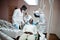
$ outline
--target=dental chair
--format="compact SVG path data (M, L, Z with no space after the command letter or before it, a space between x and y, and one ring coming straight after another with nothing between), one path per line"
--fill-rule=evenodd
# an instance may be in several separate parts
M16 29L10 22L3 20L0 19L0 31L11 37L16 39L17 37L22 35L23 34L21 30Z
M15 40L12 38L0 31L0 40Z

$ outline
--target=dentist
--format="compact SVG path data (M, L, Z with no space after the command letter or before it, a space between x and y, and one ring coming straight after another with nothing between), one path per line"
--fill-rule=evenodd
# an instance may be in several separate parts
M24 14L27 8L24 4L21 8L19 8L15 9L12 17L12 22L15 28L19 29L19 25L21 28L21 24L24 23L23 18L23 12Z

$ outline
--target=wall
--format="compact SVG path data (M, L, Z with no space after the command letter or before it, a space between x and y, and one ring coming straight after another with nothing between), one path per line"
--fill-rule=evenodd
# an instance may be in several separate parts
M8 20L8 4L7 0L0 0L0 19Z
M49 32L51 33L55 33L60 39L60 5L59 7L60 0L54 0L53 10L53 14L52 17L53 15L51 23L50 30Z
M0 19L8 20L9 22L9 17L11 13L10 11L12 11L10 9L14 7L18 6L17 5L17 0L0 0ZM12 10L13 10L14 9L12 9ZM10 12L10 13L9 14L9 12ZM11 8L10 8L10 7L11 7Z
M60 39L60 7L59 3L60 5L60 0L58 0L58 13L57 17L58 15L57 19L57 23L55 24L57 24L55 30L55 32Z
M51 34L52 33L57 33L55 32L57 23L58 13L58 0L54 0L53 11L53 17L51 23L52 23L50 29Z
M52 17L53 15L52 19L51 24L49 28L49 32L51 33L55 33L60 39L60 7L59 3L60 5L60 0L54 0L53 11ZM45 12L46 12L47 21L48 23L49 11L49 5L48 0L45 1L47 2L45 2L47 7L46 8ZM47 29L47 31L48 31L48 30Z
M8 0L8 21L11 22L12 22L12 18L13 14L14 11L17 6L17 4L18 0Z

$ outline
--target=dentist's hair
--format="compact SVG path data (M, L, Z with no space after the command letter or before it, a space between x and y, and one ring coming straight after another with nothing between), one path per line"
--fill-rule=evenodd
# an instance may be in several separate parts
M22 12L23 9L24 11L28 8L24 5L20 8Z

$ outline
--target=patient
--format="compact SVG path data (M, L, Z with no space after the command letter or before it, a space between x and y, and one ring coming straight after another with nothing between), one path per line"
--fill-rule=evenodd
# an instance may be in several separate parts
M29 21L29 24L25 24L24 29L23 27L23 32L24 32L22 36L21 34L21 38L20 36L19 40L36 40L37 36L37 29L35 25L32 25L32 21L33 22L31 18Z
M33 17L27 13L24 14L24 19L23 19L25 23L29 23L29 20Z

